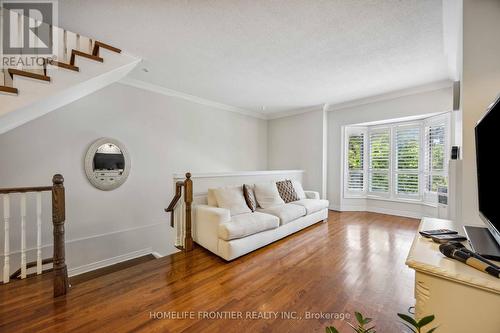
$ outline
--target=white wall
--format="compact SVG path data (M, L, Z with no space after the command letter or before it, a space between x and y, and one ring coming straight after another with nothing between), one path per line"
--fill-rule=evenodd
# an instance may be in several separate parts
M304 188L324 193L323 175L324 145L323 139L324 123L324 110L319 110L277 119L270 120L268 126L268 136L269 140L268 149L268 165L271 170L276 169L298 169L305 170L304 181Z
M169 225L170 217L163 211L173 196L172 174L182 172L215 172L241 170L263 170L267 168L267 121L241 115L119 84L115 84L0 136L0 187L48 185L54 173L64 174L67 193L67 220L66 225L67 255L70 271L82 266L106 260L132 253L138 255L149 250L164 254L173 253L174 234ZM128 181L116 191L104 192L93 188L86 179L83 167L83 159L87 148L95 140L103 136L115 138L125 144L131 156L132 169ZM46 197L43 244L51 244L51 236L49 203ZM11 227L12 251L19 251L19 225L13 221ZM44 249L46 257L50 256L50 246ZM27 225L32 228L32 218ZM3 227L0 234L3 240Z
M500 92L500 0L484 0L480 1L464 0L463 47L462 109L463 113L463 135L462 196L462 221L468 225L483 225L478 214L474 129L476 123L486 111L488 105L492 103ZM495 153L495 147L492 145L492 153Z
M342 186L343 170L342 148L343 126L362 123L386 120L451 111L452 107L452 91L450 87L442 89L405 96L383 101L369 103L328 112L328 197L332 209L341 210L366 210L405 216L420 217L426 215L435 215L435 209L419 204L410 204L377 200L355 199L344 199Z

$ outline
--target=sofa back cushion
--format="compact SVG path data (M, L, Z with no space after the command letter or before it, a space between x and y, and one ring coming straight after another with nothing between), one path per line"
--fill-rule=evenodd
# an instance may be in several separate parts
M283 199L285 203L288 203L299 200L298 196L294 188L291 180L285 180L281 181L277 181L276 185L281 198Z
M245 199L246 202L251 211L254 212L257 208L257 203L254 192L254 186L245 184L243 186L243 191Z
M264 209L284 204L285 203L281 197L279 193L275 182L267 182L263 183L256 183L254 186L254 191L257 202L259 206Z
M230 187L225 187L214 189L214 193L217 203L217 207L228 209L230 212L231 216L247 213L252 213L248 206L243 195L243 191L241 186L232 186Z
M302 186L300 182L296 180L293 180L291 181L295 191L300 201L301 200L306 198L306 196L305 191L304 191Z

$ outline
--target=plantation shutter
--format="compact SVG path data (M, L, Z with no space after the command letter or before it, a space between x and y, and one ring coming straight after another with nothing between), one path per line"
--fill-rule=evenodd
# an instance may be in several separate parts
M365 149L364 144L364 133L358 133L356 134L350 134L348 137L348 162L347 160L348 168L348 174L347 187L348 191L359 192L364 191L364 153Z
M378 129L370 132L369 139L370 145L370 149L369 153L370 157L369 174L369 191L379 193L389 193L389 183L390 157L390 130L386 128L384 129Z
M396 188L396 194L402 196L408 196L412 197L420 195L419 184L419 174L420 152L420 140L421 130L419 126L405 126L403 127L396 127L395 132L396 164L396 172L395 176Z
M425 189L429 192L437 192L438 187L447 187L448 183L446 172L446 123L440 123L432 125L426 127L426 132L425 141L426 145L425 150Z

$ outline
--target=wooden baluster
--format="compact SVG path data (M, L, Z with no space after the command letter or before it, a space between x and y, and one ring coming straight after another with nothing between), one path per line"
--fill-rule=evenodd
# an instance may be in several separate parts
M191 251L193 248L193 242L191 228L192 223L191 218L192 220L192 215L191 208L193 200L193 184L191 179L191 173L187 172L186 175L185 186L184 184L185 193L184 191L185 197L185 236L184 247L185 251Z
M37 191L36 200L37 222L37 275L41 274L42 272L42 253L41 249L42 237L41 233L42 215L42 193Z
M27 269L26 264L27 266L26 255L26 193L22 193L20 201L21 219L21 279L25 279L27 274Z
M66 294L69 287L67 268L65 262L65 244L64 237L65 229L64 231L65 215L65 198L64 179L62 175L57 174L53 178L52 201L52 215L53 223L54 245L53 261L54 277L54 298Z
M10 210L10 197L8 193L3 196L3 201L4 223L4 255L3 278L3 282L4 284L9 282L10 268L10 261L9 257L10 253L10 243L9 232Z

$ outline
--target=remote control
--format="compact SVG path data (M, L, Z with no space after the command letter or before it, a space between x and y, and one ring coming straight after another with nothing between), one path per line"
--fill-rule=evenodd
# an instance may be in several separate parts
M429 238L436 235L455 234L458 234L458 232L452 230L446 229L437 229L435 230L427 230L418 232L424 237Z

